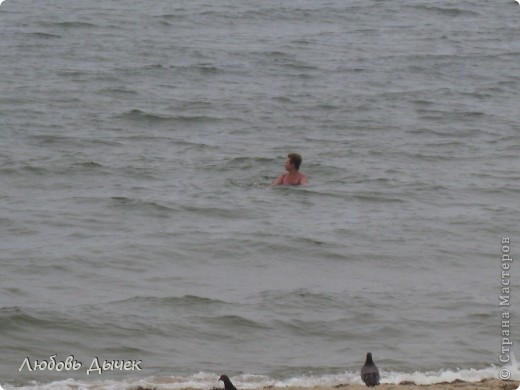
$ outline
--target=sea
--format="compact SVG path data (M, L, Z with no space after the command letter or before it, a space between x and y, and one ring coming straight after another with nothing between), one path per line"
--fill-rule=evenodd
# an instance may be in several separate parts
M0 5L0 383L4 389L136 389L223 388L218 376L226 373L238 388L361 384L360 369L370 351L385 383L413 382L420 384L500 378L520 380L520 367L514 357L520 337L520 198L520 7L514 0L417 0L5 0ZM294 187L270 185L283 172L288 153L302 154L301 172L309 177L309 185Z

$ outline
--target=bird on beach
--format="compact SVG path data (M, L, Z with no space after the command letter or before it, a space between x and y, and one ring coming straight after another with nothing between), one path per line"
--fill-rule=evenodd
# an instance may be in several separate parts
M220 382L221 380L224 384L225 388L225 390L237 390L235 386L232 383L227 375L221 375L219 379Z
M380 384L380 376L379 371L377 367L374 363L372 359L372 355L369 351L366 356L366 360L364 365L361 370L361 377L363 381L367 387L372 387Z

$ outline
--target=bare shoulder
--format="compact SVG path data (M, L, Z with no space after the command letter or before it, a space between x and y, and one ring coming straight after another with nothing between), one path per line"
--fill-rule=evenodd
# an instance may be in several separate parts
M285 174L283 174L278 177L278 178L273 181L272 185L279 185L283 184L283 179L284 181Z

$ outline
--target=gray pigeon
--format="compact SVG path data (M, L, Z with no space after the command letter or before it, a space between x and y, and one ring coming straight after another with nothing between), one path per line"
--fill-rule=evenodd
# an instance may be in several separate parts
M223 381L225 388L225 390L237 390L235 386L232 383L227 375L221 375L219 379L219 381Z
M364 365L361 371L361 377L366 386L371 387L375 386L380 384L380 376L379 371L377 367L374 363L372 359L372 355L369 351L366 356L366 360Z

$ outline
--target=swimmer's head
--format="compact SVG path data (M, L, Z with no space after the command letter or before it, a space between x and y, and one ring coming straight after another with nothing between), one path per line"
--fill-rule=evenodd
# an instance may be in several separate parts
M296 170L299 170L299 168L302 162L302 158L300 154L296 153L291 153L289 154L288 155L288 161L294 166Z

